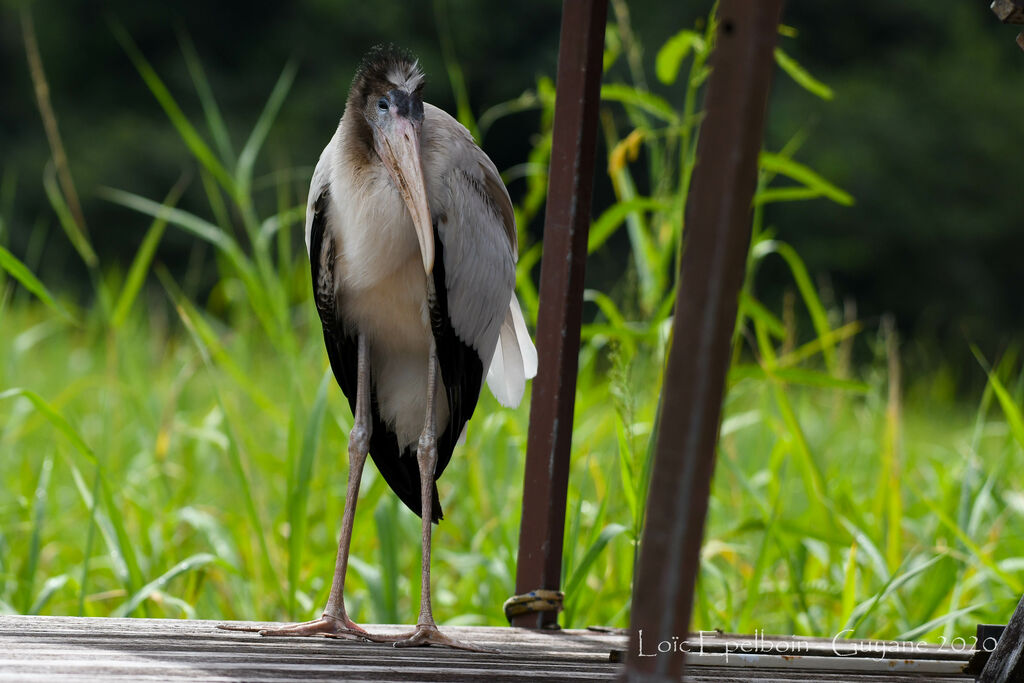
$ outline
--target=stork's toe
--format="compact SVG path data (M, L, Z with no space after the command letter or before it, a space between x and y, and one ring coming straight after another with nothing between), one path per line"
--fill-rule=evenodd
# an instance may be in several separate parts
M270 629L219 627L225 630L256 631L262 636L273 637L294 637L317 636L362 640L367 640L366 632L362 627L350 620L347 616L335 617L325 615L318 619L306 622Z
M368 638L376 642L390 642L395 647L416 647L433 645L480 653L498 653L496 651L452 638L440 632L436 625L430 624L418 624L413 632L392 636L379 636L372 634L367 634Z

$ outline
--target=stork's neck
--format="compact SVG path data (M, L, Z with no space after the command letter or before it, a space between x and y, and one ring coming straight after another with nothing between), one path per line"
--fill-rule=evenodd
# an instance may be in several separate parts
M342 287L363 291L407 268L418 275L415 279L423 286L423 271L416 234L408 208L375 150L369 126L358 111L349 111L343 116L335 137L331 176L331 194L335 201L335 212L331 224L338 240L338 254L343 276Z
M373 132L358 108L349 103L341 120L343 146L339 151L345 157L341 161L354 170L363 170L368 164L381 163L374 146Z

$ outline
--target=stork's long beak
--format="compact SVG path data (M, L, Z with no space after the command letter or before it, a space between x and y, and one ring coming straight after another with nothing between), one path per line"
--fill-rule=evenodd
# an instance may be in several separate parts
M403 115L395 115L389 126L376 137L378 154L399 190L411 215L419 244L424 269L427 276L432 273L434 261L434 244L432 223L428 204L420 158L419 126Z

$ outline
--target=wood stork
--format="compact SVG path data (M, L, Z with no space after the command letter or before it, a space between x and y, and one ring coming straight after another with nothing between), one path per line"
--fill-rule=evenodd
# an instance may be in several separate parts
M305 230L315 301L332 370L352 409L355 422L348 442L349 474L341 534L331 592L321 619L260 633L264 635L350 635L391 642L398 646L436 644L476 649L440 634L433 619L430 594L431 523L443 517L436 486L476 405L485 377L493 394L505 407L519 404L527 379L536 373L537 357L514 293L517 240L512 203L494 164L453 117L422 100L424 76L412 54L392 46L377 46L366 55L353 80L341 122L317 163L310 189ZM415 630L398 638L369 635L346 614L343 591L360 478L367 453L402 502L422 517L421 609Z

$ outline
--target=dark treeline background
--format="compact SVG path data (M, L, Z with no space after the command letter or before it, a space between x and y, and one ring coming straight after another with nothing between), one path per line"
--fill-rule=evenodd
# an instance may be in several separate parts
M1024 234L1019 228L1024 209L1024 54L1013 44L1013 29L999 24L983 0L936 3L931 0L863 0L857 3L789 2L783 18L799 35L780 39L784 49L836 92L833 101L817 100L779 72L773 92L766 148L778 149L795 135L807 135L796 158L855 196L855 207L841 207L822 200L773 207L768 216L780 238L792 243L837 302L852 298L867 321L891 311L922 362L941 355L961 370L973 364L967 342L979 342L991 356L1008 347L1024 328L1024 305L1019 278ZM361 55L376 42L393 41L417 52L428 74L427 99L454 112L454 99L442 56L441 39L447 23L452 53L462 68L475 113L534 88L537 77L555 73L561 3L552 0L494 3L448 0L433 2L207 2L143 3L115 0L99 3L40 0L30 6L61 132L94 242L104 264L128 263L149 220L97 198L99 186L120 188L159 200L182 174L195 170L187 150L113 36L111 22L122 23L201 131L202 113L179 45L186 34L195 45L239 151L283 66L294 57L299 63L298 77L265 146L256 175L292 171L295 203L303 198L313 166L341 114L351 75ZM41 176L49 154L26 63L18 3L0 4L0 204L1 240L55 289L73 292L86 277L43 195ZM670 35L701 20L711 3L631 0L629 18L644 47L650 87L679 106L683 88L664 89L653 76L653 56ZM539 123L536 111L501 119L481 142L501 170L524 162ZM596 258L587 276L592 286L611 291L627 260L611 253ZM194 239L170 230L161 246L160 259L174 270L193 257ZM778 311L786 281L782 268L767 267L758 280L763 296ZM197 176L180 204L202 213L205 202ZM595 210L614 201L599 163ZM629 74L620 60L605 80L626 80ZM509 186L514 199L525 189L520 179ZM541 225L521 226L539 238Z

